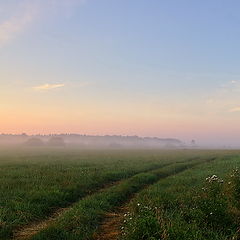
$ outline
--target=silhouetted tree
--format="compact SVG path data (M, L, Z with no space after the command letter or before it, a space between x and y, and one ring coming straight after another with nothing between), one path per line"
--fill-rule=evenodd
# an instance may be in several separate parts
M25 143L25 145L30 146L35 146L39 147L40 146L44 146L44 143L41 139L37 138L32 138L28 139Z
M64 142L63 138L59 137L53 137L49 139L48 144L50 146L56 146L61 147L65 146L65 142Z

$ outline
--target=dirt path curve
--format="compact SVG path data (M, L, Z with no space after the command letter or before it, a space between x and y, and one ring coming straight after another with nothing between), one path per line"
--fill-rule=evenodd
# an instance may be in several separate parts
M14 240L28 240L40 231L46 228L50 225L52 224L60 217L73 207L78 201L105 190L108 188L112 187L114 185L120 184L124 179L123 180L112 182L104 185L101 189L94 191L86 196L82 198L77 200L76 202L72 203L68 206L64 208L59 208L54 211L51 216L44 220L35 222L15 231L12 238Z
M47 219L44 220L39 222L35 222L18 231L16 231L13 235L13 239L16 240L25 240L29 239L38 232L43 229L44 229L51 224L58 218L71 208L73 206L69 206L71 207L57 209L52 215L52 216Z
M81 200L99 192L104 191L109 188L115 185L117 185L124 181L128 180L126 179L120 179L122 180L112 182L106 184L98 190L94 191L91 193L80 199L79 199L72 203L68 206L64 208L59 208L55 210L56 211L52 213L52 215L48 217L48 218L41 221L36 221L31 224L28 225L16 230L13 234L12 240L28 240L30 239L36 234L42 230L53 224L57 219L63 215L69 210L77 203ZM160 168L164 167L172 164L170 163L159 167ZM147 171L142 171L145 172L151 171L149 170Z
M137 193L135 193L120 207L116 208L114 212L106 214L103 221L100 226L98 232L94 236L94 240L117 240L119 235L122 233L120 228L123 221L124 215L127 211L128 203L134 198ZM73 207L80 199L67 207L58 209L48 218L44 220L39 222L35 222L21 229L17 230L13 233L13 240L28 240L36 234L42 230L46 228L52 224L60 217ZM84 198L88 197L93 194L103 191L110 187L114 185L120 184L121 182L127 180L122 178L122 180L114 182L107 184L102 188L88 195ZM145 188L149 188L152 184L145 186Z
M113 212L112 213L108 213L105 217L99 228L99 230L93 237L94 240L117 240L121 234L122 233L121 226L123 224L124 218L124 214L128 212L128 203L118 208Z
M121 225L122 227L124 220L124 214L127 214L129 211L129 203L136 197L138 193L148 188L154 184L150 184L145 187L145 188L134 194L121 206L116 208L113 212L109 213L106 214L100 226L99 225L99 229L93 236L93 240L118 240L122 233ZM205 163L215 160L215 158L213 158L205 161ZM171 174L173 175L169 175L169 176L173 176L176 174ZM182 172L181 170L179 173ZM183 170L184 171L187 169Z

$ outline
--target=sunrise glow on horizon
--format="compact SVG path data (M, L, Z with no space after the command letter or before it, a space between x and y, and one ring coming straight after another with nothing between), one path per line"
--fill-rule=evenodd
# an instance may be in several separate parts
M239 28L240 18L239 13L240 1L204 1L120 0L113 1L105 0L16 0L10 1L2 0L0 6L0 133L20 133L25 132L29 134L72 133L99 135L134 135L178 138L187 141L194 139L202 143L237 144L240 140L240 69Z

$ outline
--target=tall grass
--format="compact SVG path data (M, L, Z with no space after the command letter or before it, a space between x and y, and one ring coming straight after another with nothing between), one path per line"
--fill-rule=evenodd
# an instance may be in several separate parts
M195 150L191 151L179 150L174 151L140 150L127 150L123 151L117 150L108 151L102 150L91 151L87 150L71 149L27 149L6 149L0 148L0 238L5 240L10 237L15 229L21 228L30 223L44 219L51 215L55 209L66 206L86 196L95 192L109 183L128 178L138 173L145 172L173 163L199 158L207 158L215 156L238 154L233 151L199 151Z
M239 209L239 193L240 179L239 175L235 171L235 175L229 173L239 165L240 161L240 157L227 157L205 165L198 166L193 169L186 171L175 176L171 176L158 182L148 189L140 193L129 206L129 212L126 217L121 239L128 240L137 240L141 239L148 240L188 240L192 239L205 240L230 240L239 239L239 222L240 218Z
M185 170L194 166L206 162L201 159L197 159L181 163L177 163L146 173L137 174L129 179L100 193L97 193L82 200L51 226L37 234L33 239L36 240L50 239L55 240L83 240L92 239L93 234L95 233L102 219L107 212L112 210L114 207L118 206L127 199L132 194L140 190L146 185L156 182L159 178L163 178L168 176Z
M0 239L6 239L11 236L14 229L22 227L34 221L38 221L48 217L57 208L66 206L93 192L109 183L130 177L135 174L148 171L171 163L185 160L195 158L199 156L199 152L193 152L179 151L175 152L163 151L145 151L141 150L129 151L83 151L75 149L56 150L52 149L44 149L40 150L26 149L7 150L1 149L0 156ZM207 155L207 153L200 153L200 155Z

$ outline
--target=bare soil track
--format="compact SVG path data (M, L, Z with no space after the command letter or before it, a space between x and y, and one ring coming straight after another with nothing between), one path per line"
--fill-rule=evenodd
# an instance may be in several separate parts
M149 188L152 184L151 184L149 185L148 185L137 193L133 194L122 206L118 207L112 212L106 214L100 226L99 225L99 230L94 234L93 239L96 240L118 240L122 233L122 231L121 227L123 224L124 218L124 214L128 213L129 211L129 203L135 198L138 193L145 189ZM201 163L206 163L215 160L215 158L213 158L207 160ZM177 174L172 174L168 176L168 177L176 175ZM186 169L184 170L177 173L179 173L185 171Z
M13 236L13 239L18 240L25 240L29 239L38 232L43 229L55 222L55 220L61 216L63 214L69 209L72 207L68 207L66 208L61 208L56 210L51 217L47 219L40 222L36 222L20 230L15 232Z
M55 210L50 217L41 221L34 222L22 228L17 230L13 233L13 238L11 239L18 240L27 240L32 238L30 237L32 237L40 231L46 228L52 224L60 217L73 207L79 200L75 202L64 208L59 208ZM121 181L117 181L106 184L100 189L89 194L85 197L83 198L85 198L93 194L106 190L106 189L118 184L124 180L119 180Z
M99 228L99 230L93 237L94 240L117 240L121 234L121 226L123 222L125 213L128 212L128 204L124 204L126 205L116 208L114 212L106 214L105 218L104 219Z
M52 224L60 217L73 207L80 199L78 199L78 200L72 203L68 206L64 208L59 208L55 210L50 217L41 221L37 221L33 223L18 229L13 233L13 235L12 239L15 240L28 240L30 239L36 234L42 230L45 229ZM94 191L83 198L89 197L91 195L98 193L107 189L113 186L113 185L117 185L124 181L128 179L121 179L123 180L116 181L109 183L105 184L103 187L98 190ZM168 165L172 165L170 163L158 168L161 168ZM147 172L149 171L145 171L143 172Z
M93 239L96 240L117 240L121 233L121 229L120 228L123 222L124 214L127 212L128 204L136 195L138 193L133 193L120 207L116 207L114 212L108 213L105 215L103 220L100 226L98 231L94 234ZM79 200L65 208L60 208L55 211L50 217L44 220L39 222L35 222L14 232L12 239L17 240L28 240L32 238L36 234L42 230L53 224L58 218L64 214L74 206L80 199ZM85 197L85 198L91 195L105 190L110 187L114 185L120 184L121 182L127 180L125 179L118 181L107 184L101 189L90 194ZM206 162L214 160L215 158L211 159L208 159ZM151 184L144 187L148 188ZM172 174L171 176L176 174Z

